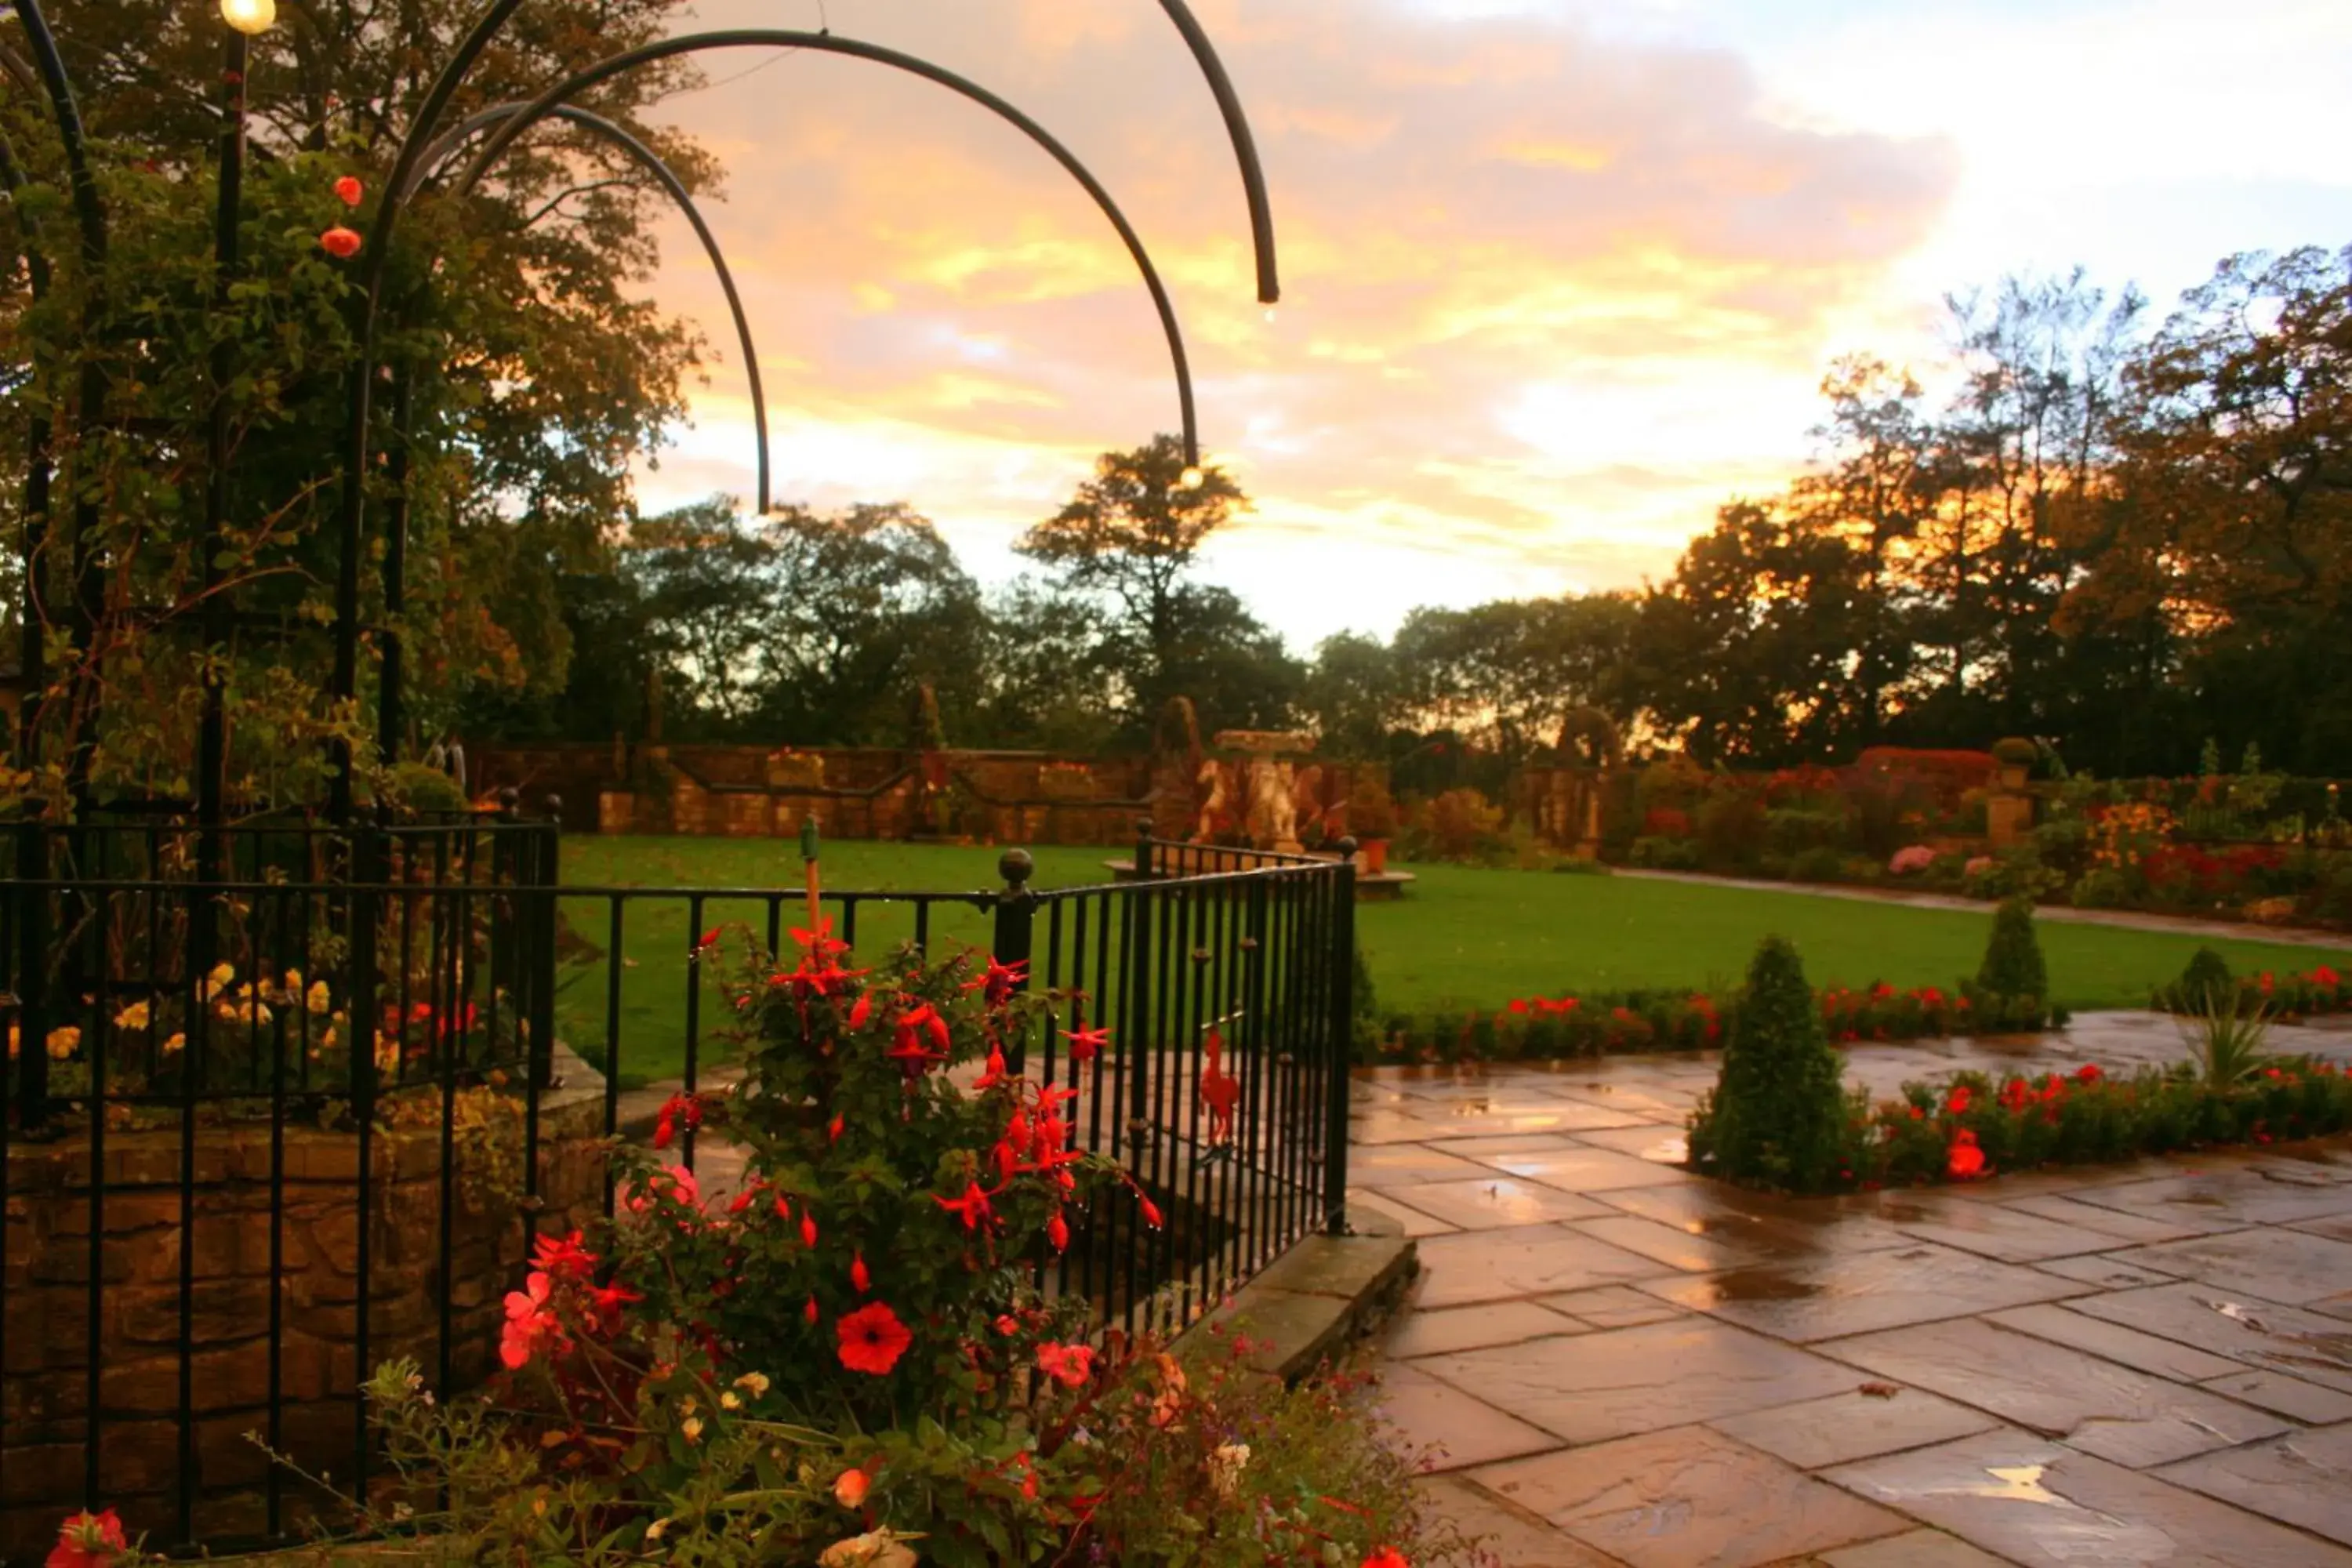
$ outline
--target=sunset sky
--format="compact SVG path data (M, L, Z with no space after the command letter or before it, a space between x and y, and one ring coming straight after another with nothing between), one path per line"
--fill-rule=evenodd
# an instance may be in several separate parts
M2352 242L2352 6L2342 0L1194 0L1248 106L1271 183L1286 299L1271 323L1254 300L1243 195L1211 96L1154 0L701 0L696 26L815 26L908 49L965 72L1019 103L1087 161L1139 227L1174 293L1194 364L1204 445L1258 503L1212 551L1207 568L1303 650L1339 628L1386 633L1413 605L1632 584L1661 574L1729 494L1773 490L1805 462L1823 366L1853 347L1929 363L1947 290L2083 262L2105 285L2136 280L2163 306L2230 251ZM859 61L737 51L708 58L712 86L673 107L731 171L712 219L745 292L766 374L781 501L908 500L934 520L984 582L1016 572L1011 540L1065 500L1097 452L1178 426L1164 342L1126 254L1086 195L1020 134L942 90ZM748 400L717 291L682 225L668 232L660 298L701 321L719 353L688 428L639 489L648 508L752 488Z

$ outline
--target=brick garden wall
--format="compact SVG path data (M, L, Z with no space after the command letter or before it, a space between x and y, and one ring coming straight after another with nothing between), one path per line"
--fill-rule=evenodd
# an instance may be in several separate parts
M196 1460L194 1531L204 1538L260 1534L268 1459L244 1434L268 1430L274 1240L282 1332L275 1358L282 1405L281 1449L310 1467L349 1476L355 1384L373 1368L356 1365L359 1279L358 1139L351 1132L286 1127L281 1163L273 1162L270 1126L264 1121L199 1129L194 1146L194 1227L181 1229L182 1139L176 1130L110 1131L104 1142L97 1251L100 1502L118 1507L129 1529L165 1538L173 1527L178 1455L180 1277L184 1249L194 1248L189 1317ZM92 1211L87 1137L11 1145L6 1159L5 1298L0 1304L0 1556L38 1555L81 1498L88 1419ZM442 1270L439 1093L404 1110L434 1125L373 1136L370 1203L370 1363L408 1355L436 1377L443 1296L452 1306L451 1369L456 1387L478 1384L488 1372L505 1291L518 1283L527 1243L513 1194L491 1191L493 1161L520 1176L522 1132L520 1112L456 1140L449 1266ZM602 1202L601 1089L568 1088L541 1100L542 1230L569 1230ZM299 1524L315 1494L290 1474L284 1479L287 1525ZM282 1177L282 1222L271 1224L272 1163Z

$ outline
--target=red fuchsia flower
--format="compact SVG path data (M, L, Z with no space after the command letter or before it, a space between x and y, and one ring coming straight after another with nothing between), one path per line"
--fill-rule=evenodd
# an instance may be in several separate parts
M1155 1230L1160 1229L1164 1225L1164 1216L1157 1205L1149 1197L1139 1197L1140 1212L1149 1228Z
M912 1342L912 1334L887 1304L875 1301L843 1318L838 1324L839 1359L846 1369L877 1376L888 1374Z
M1046 1235L1050 1244L1057 1254L1066 1250L1069 1240L1069 1231L1066 1222L1058 1209L1049 1219L1046 1228Z
M1360 1568L1411 1568L1408 1560L1391 1547L1381 1546L1363 1560Z
M820 1320L820 1309L812 1293L807 1299L803 1310L804 1321L811 1326L817 1324Z
M609 1332L617 1326L623 1306L643 1300L642 1295L627 1289L616 1281L609 1286L591 1286L588 1292L592 1308L602 1321L604 1331Z
M688 1207L699 1208L702 1202L698 1184L692 1171L683 1166L661 1166L649 1174L642 1190L631 1192L625 1197L625 1206L633 1213L643 1213L650 1202L665 1196Z
M790 934L794 942L810 958L823 964L840 954L850 951L850 943L832 937L833 922L830 916L819 918L814 929L791 928Z
M1001 1007L1007 1003L1026 977L1028 964L1025 960L1010 964L1000 963L992 954L982 975L962 985L964 991L979 990L982 992L984 1004L991 1007Z
M2095 1063L2086 1062L2077 1068L2074 1077L2077 1083L2086 1085L2095 1084L2102 1080L2105 1075L2102 1068Z
M873 1000L871 993L862 993L852 1006L847 1018L847 1026L854 1030L865 1027L871 1015Z
M358 207L363 197L363 185L357 177L347 174L337 179L333 184L332 189L338 199L348 207Z
M828 1142L837 1142L845 1129L845 1117L837 1112L827 1123Z
M1091 1347L1076 1344L1063 1345L1049 1342L1039 1346L1037 1352L1038 1366L1047 1374L1066 1386L1078 1387L1091 1377L1095 1352Z
M812 1213L804 1209L800 1223L801 1237L805 1247L812 1249L816 1246L819 1233L817 1224Z
M1956 1134L1949 1152L1948 1168L1952 1178L1958 1181L1975 1180L1988 1172L1989 1166L1973 1132L1964 1129Z
M1082 1028L1064 1031L1070 1059L1075 1062L1084 1062L1092 1058L1109 1045L1112 1032L1105 1027Z
M336 258L347 259L362 249L362 238L357 232L342 225L336 225L323 231L320 237L320 247Z
M934 1201L942 1210L959 1215L966 1232L977 1231L983 1223L993 1224L994 1218L989 1194L975 1182L968 1184L966 1191L961 1197L951 1200L934 1194Z
M869 1290L871 1280L870 1273L860 1250L854 1254L850 1275L854 1289L861 1296Z
M1947 1109L1949 1113L1956 1115L1965 1114L1969 1110L1973 1094L1968 1085L1953 1085L1947 1100Z
M505 1321L500 1336L500 1361L511 1371L526 1365L541 1343L561 1341L561 1329L551 1304L551 1282L546 1271L537 1270L527 1276L525 1289L509 1292L505 1299Z
M1014 1081L1007 1070L1007 1064L1001 1047L992 1044L985 1063L983 1074L971 1085L974 1090L982 1092Z
M699 1131L705 1108L700 1095L680 1094L671 1096L659 1110L652 1145L658 1150L665 1150L671 1146L680 1123L689 1132Z
M128 1548L127 1536L114 1509L109 1508L94 1515L85 1510L70 1516L62 1522L57 1542L46 1559L47 1568L99 1568Z
M541 1236L536 1241L533 1258L535 1266L552 1279L585 1281L593 1276L599 1258L581 1247L583 1233L575 1228L566 1237Z

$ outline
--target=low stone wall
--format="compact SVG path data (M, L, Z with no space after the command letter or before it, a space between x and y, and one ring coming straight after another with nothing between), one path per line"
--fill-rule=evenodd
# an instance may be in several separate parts
M359 1141L354 1132L287 1125L277 1155L267 1120L200 1127L194 1139L194 1226L182 1228L183 1140L177 1129L109 1131L94 1214L87 1134L7 1147L0 1366L0 1558L39 1553L83 1494L95 1307L100 1500L158 1545L175 1534L181 1394L182 1264L189 1253L194 1280L186 1298L196 1536L213 1540L261 1534L270 1460L246 1435L268 1432L273 1365L280 1410L279 1448L306 1468L345 1480L352 1471L356 1384L377 1363L406 1355L437 1377L443 1300L450 1304L449 1369L453 1386L477 1384L490 1372L504 1292L518 1283L528 1246L516 1194L499 1183L520 1180L523 1131L520 1105L460 1131L449 1179L447 1266L443 1266L443 1182L438 1090L426 1091L431 1104L386 1110L432 1125L376 1131L370 1148L368 1367L359 1366ZM590 1217L602 1199L601 1081L583 1070L541 1100L541 1230L566 1230ZM281 1471L288 1526L315 1507L314 1489ZM273 1293L282 1318L276 1345L269 1335Z

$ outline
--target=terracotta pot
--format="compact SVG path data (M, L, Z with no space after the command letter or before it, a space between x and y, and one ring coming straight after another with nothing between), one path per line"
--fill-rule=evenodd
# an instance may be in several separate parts
M1369 875L1380 875L1385 872L1389 841L1384 838L1368 838L1360 841L1360 846L1363 862L1362 870Z

